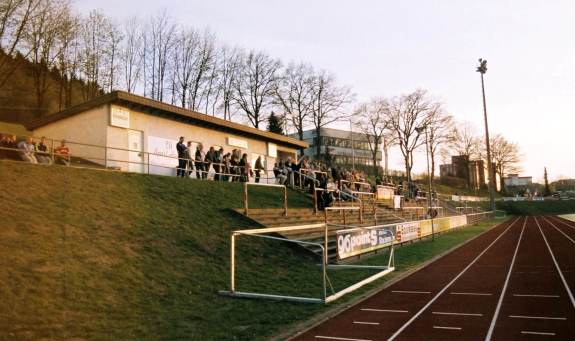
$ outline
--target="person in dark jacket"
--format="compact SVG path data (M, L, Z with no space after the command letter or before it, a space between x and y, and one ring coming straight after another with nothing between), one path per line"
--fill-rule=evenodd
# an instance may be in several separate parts
M206 179L211 166L215 161L216 157L216 152L213 146L212 145L208 151L205 156L204 163L204 169L203 178Z
M186 172L186 163L187 163L185 159L186 157L186 146L184 143L184 138L182 135L179 139L179 141L176 146L178 155L178 166L176 174L179 177L184 177Z
M260 179L260 172L264 170L263 163L260 155L258 157L255 163L255 182L258 183L259 183Z
M205 157L202 144L198 144L195 154L195 158L196 176L197 179L201 179L205 178L203 174L207 174L208 173L204 173L204 159Z

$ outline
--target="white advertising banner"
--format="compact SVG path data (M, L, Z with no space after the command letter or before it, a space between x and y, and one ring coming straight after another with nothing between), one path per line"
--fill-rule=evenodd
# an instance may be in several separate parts
M169 175L173 175L178 164L177 156L178 157L176 146L178 141L175 140L152 136L148 136L148 149L149 153L150 173L154 174Z
M381 248L390 246L394 240L393 233L388 228L380 227L370 229L360 228L341 230L337 231L337 249L338 259L343 259L368 252L374 251Z
M396 234L398 241L402 241L401 242L413 239L417 239L420 235L420 222L415 220L414 222L402 223L397 224L396 230Z

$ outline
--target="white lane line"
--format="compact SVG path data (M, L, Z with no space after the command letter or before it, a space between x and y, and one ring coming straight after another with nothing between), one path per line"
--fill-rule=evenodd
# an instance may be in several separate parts
M533 316L515 315L510 315L509 318L528 319L533 319L552 320L565 320L568 318L562 317L553 317L537 316Z
M322 336L315 336L315 338L320 339L336 340L345 341L371 341L373 340L365 339L346 338L340 337Z
M552 332L543 332L525 331L521 331L521 334L541 335L550 336L555 336L556 334Z
M483 314L477 313L462 313L444 312L432 312L432 314L441 315L447 315L464 316L479 316L477 317L483 316Z
M561 296L557 295L550 295L532 294L513 294L513 296L518 297L529 297L546 298L558 298Z
M549 223L558 231L562 234L573 243L575 244L575 240L574 240L560 229L556 226L549 220L544 217L542 218ZM571 227L570 225L569 227Z
M564 221L555 216L553 218L555 221L560 223L570 228L575 229L575 227L570 224L570 223L571 222L567 223Z
M496 308L487 334L485 340L487 341L491 340L496 323L502 304L507 288L517 255L521 241L525 228L528 218L526 217L514 252L508 272Z
M558 264L550 246L540 225L536 217L535 220L539 228L540 232L551 255L553 261L562 281L570 299L573 306L575 309L575 299L566 281L562 271ZM556 226L552 224L551 222L551 225Z
M361 311L381 312L401 313L408 313L408 311L406 310L400 310L382 309L364 308L361 309Z
M455 327L439 326L433 326L434 329L438 329L453 330L462 330L462 328L460 327Z
M371 325L378 325L381 324L377 322L373 322L357 321L353 321L354 324Z
M457 292L452 292L449 294L454 295L464 295L481 296L492 296L492 294L490 293L475 293Z
M474 259L456 276L441 290L422 308L409 320L392 335L388 340L389 341L393 340L411 324L416 319L426 310L454 283L474 264L478 261L480 257L488 251L502 236L506 234L509 230L520 218L518 218L510 224L498 237L494 240Z
M399 293L416 294L429 294L432 292L426 291L409 291L395 290L390 291L393 293Z

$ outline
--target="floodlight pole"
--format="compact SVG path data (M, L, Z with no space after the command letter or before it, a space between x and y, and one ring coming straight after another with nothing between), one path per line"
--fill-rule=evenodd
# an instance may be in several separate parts
M484 114L485 130L485 136L486 144L488 176L489 176L489 190L490 208L493 212L495 209L495 181L491 158L490 143L488 127L488 123L486 107L486 101L484 83L484 77L483 77L487 70L487 66L486 65L487 61L481 58L479 60L480 65L477 67L476 71L480 73L481 77L482 94Z
M428 126L426 124L422 126L415 129L420 133L423 129L425 132L426 158L427 162L428 186L428 193L427 197L428 207L427 213L431 221L432 235L432 242L435 238L433 218L433 208L432 189L432 185L430 169L429 154L430 154L428 134L427 130Z
M353 123L352 119L349 119L350 125L350 137L352 153L352 170L355 171L355 152L353 134Z

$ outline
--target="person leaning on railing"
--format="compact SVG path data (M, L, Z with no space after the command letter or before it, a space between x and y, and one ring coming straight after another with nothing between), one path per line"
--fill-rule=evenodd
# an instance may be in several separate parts
M192 174L194 169L194 165L191 154L192 152L192 141L187 141L187 143L185 153L185 159L186 168L185 166L186 172L186 177L191 177L191 173Z
M196 177L197 179L201 179L206 178L202 175L206 173L204 173L204 164L203 162L205 157L202 144L198 144L195 154L195 159Z
M2 147L2 158L14 160L21 160L21 159L18 153L18 149L16 141L16 136L14 135L5 135L0 142L0 147Z
M261 158L261 156L258 156L255 163L255 182L258 183L260 182L260 174L262 170L264 170L263 164Z
M69 148L66 144L66 140L62 140L59 146L54 149L55 160L53 161L56 163L62 164L68 166L70 165L70 152Z
M43 136L40 141L36 146L36 159L37 159L39 163L46 164L52 164L53 161L50 155L49 150L46 144L46 138Z
M178 177L184 177L186 172L186 146L184 143L184 138L182 135L179 139L179 141L176 145L177 152L178 156L178 165L176 175Z
M35 164L38 163L38 162L35 155L35 147L34 145L31 137L27 137L27 138L20 141L17 145L19 152L20 158L24 161Z

